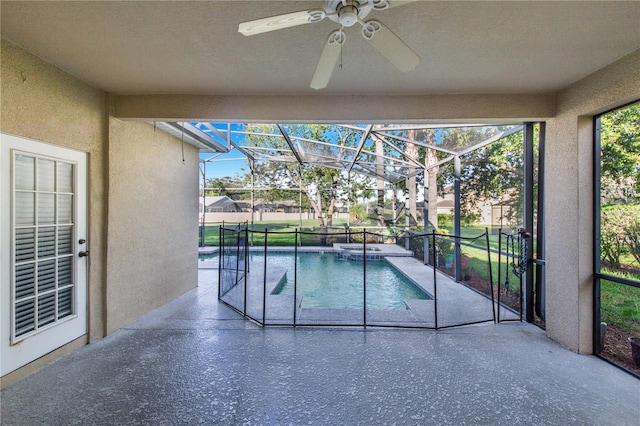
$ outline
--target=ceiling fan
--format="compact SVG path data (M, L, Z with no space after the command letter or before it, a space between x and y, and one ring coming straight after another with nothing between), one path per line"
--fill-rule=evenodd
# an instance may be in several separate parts
M310 23L316 23L328 18L341 25L341 29L331 32L323 49L311 82L310 87L317 90L326 87L340 56L342 46L346 39L343 28L352 26L357 23L361 25L362 36L387 58L394 65L404 73L413 70L420 61L420 57L389 29L378 20L364 20L372 10L383 10L413 2L418 0L325 0L323 10L309 10L296 12L239 23L239 32L246 36L254 35Z

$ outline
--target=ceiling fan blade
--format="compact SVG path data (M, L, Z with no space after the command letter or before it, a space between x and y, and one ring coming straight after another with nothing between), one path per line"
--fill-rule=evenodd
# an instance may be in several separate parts
M244 35L249 36L277 30L320 21L326 16L325 12L320 10L307 10L280 15L244 22L239 24L238 31Z
M343 31L337 30L330 34L323 49L315 71L311 82L310 87L317 90L324 88L327 86L340 55L341 50L341 46L344 42L346 38Z
M419 1L420 0L388 0L389 6L391 8L392 8Z
M396 35L384 25L378 21L371 20L364 23L362 29L362 35L392 63L399 69L404 72L412 71L421 61L419 56Z
M374 0L373 4L374 10L383 10L415 2L420 0Z

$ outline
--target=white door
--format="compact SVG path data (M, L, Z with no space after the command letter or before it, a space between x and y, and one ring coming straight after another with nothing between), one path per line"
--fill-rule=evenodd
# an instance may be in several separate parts
M85 153L2 133L0 153L0 274L1 278L0 297L1 376L8 373L87 333L87 260L88 248L86 223L87 157Z

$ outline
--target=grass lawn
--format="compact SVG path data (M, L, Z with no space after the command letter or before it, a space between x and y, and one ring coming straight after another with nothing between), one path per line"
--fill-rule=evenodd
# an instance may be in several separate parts
M264 232L268 230L268 245L279 246L293 246L295 241L295 233L296 229L304 232L317 233L321 231L317 219L307 219L302 221L302 228L300 228L300 221L281 221L255 222L249 228L258 232L254 233L249 233L249 237L254 246L264 245ZM347 229L347 223L346 219L333 219L331 232L337 234L328 238L326 244L330 244L336 242L346 241L346 236L340 234L346 233ZM205 226L205 246L218 246L219 240L219 231L221 224L209 224ZM368 228L367 232L378 233L382 231L376 222L368 221L355 224L353 222L349 225L352 233L357 233L363 228ZM321 237L317 235L301 234L299 237L300 244L304 246L317 245L322 245ZM234 228L238 223L225 222L224 227L230 229Z
M627 333L635 335L640 335L640 288L625 285L606 280L601 280L601 320L608 324L616 326ZM637 277L613 271L602 271L608 274L622 277L630 279L637 279Z

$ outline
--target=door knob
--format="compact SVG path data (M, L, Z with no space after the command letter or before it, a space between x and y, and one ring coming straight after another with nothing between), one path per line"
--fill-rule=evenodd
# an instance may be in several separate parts
M89 251L82 251L78 253L78 256L81 257L88 257L89 255Z

